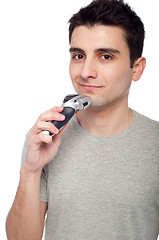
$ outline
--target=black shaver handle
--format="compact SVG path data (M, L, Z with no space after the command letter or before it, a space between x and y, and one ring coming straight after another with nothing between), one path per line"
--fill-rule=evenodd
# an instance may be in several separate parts
M64 107L63 112L62 110L61 114L65 115L65 119L62 121L58 121L52 120L51 123L54 124L55 127L59 129L59 130L63 128L73 116L75 113L75 109L70 107ZM55 135L49 132L49 135L51 136Z

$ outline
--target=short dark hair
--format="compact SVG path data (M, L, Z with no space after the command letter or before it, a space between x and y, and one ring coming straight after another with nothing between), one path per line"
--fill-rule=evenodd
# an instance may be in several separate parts
M71 43L72 34L75 28L79 26L93 26L97 24L103 25L116 26L123 28L125 31L125 37L130 53L130 66L133 67L135 60L141 57L143 49L145 34L144 26L140 18L132 9L129 5L122 0L94 0L87 6L82 8L75 14L70 18L69 23L69 42Z

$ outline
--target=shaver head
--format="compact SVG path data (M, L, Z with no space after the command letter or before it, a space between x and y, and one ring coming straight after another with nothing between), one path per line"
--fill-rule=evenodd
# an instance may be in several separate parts
M67 95L64 100L62 106L65 107L70 107L75 109L75 112L79 111L83 111L84 110L88 107L90 106L91 102L91 98L86 96L78 95Z

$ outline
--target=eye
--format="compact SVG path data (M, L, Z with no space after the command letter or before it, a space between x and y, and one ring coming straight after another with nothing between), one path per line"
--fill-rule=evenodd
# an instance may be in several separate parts
M73 59L78 60L83 59L84 56L81 54L76 54L72 56Z
M105 54L100 57L104 60L111 60L112 58L113 57L107 54Z

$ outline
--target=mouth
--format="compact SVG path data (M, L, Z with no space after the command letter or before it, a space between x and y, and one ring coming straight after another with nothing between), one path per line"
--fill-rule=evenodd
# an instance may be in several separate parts
M102 86L95 85L81 84L79 82L79 84L83 89L88 90L94 90L102 88Z

